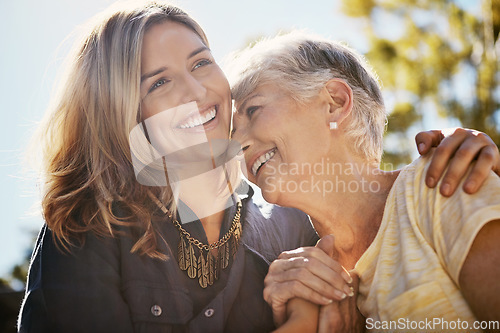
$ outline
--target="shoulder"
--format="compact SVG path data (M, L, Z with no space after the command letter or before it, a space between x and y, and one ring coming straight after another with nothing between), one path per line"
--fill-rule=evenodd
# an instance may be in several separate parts
M412 199L421 208L443 208L457 204L462 206L466 203L471 203L475 202L481 205L490 202L498 201L498 196L494 195L499 193L500 187L500 178L491 171L488 177L477 193L471 195L464 192L462 188L465 181L466 177L463 178L457 187L457 189L451 197L445 197L440 194L439 189L443 180L442 177L434 188L429 188L425 182L425 176L430 165L434 150L424 156L419 157L410 164L402 169L401 173L395 184L396 189L404 190L408 199ZM470 173L474 165L473 163L469 168L467 174Z
M464 178L460 183L453 195L449 197L442 196L439 191L442 180L440 180L435 188L428 188L425 183L425 175L429 166L432 155L431 153L416 160L402 171L402 177L399 181L398 190L401 195L396 202L398 211L405 211L416 233L421 233L428 243L440 258L441 262L449 268L450 274L457 283L460 269L473 241L481 228L490 221L500 219L500 178L492 172L476 194L466 194L462 189Z
M255 201L252 199L248 201L247 213L248 211L249 222L263 228L274 227L281 227L285 226L296 225L301 228L304 227L305 223L308 224L308 216L300 210L294 208L284 207L268 203L264 201Z
M255 230L268 231L286 229L290 229L291 228L297 231L310 230L312 226L307 215L298 209L280 206L268 203L262 197L258 188L245 182L244 184L246 189L245 196L240 196L245 203L244 211L245 215L245 223L249 229Z
M59 284L68 282L65 280L67 276L74 275L83 280L85 276L93 276L91 272L107 270L110 274L119 272L120 254L119 246L116 239L109 236L99 237L90 232L87 232L84 243L80 246L69 246L67 250L58 244L51 229L44 225L39 234L35 248L33 252L29 278L41 281L45 287L57 286Z
M88 308L103 310L108 306L123 310L119 313L125 313L123 304L120 304L120 259L117 255L117 247L113 239L107 238L101 239L87 234L85 243L79 247L74 247L66 252L56 245L52 231L45 225L41 228L31 260L25 296L20 314L20 327L23 332L69 331L76 326L88 328L90 312L85 312ZM91 315L93 323L106 322L105 313L98 316ZM68 298L72 300L73 306L67 307Z
M247 202L245 216L245 225L243 233L243 238L245 243L259 252L270 261L274 260L281 252L297 248L303 246L309 246L314 245L318 238L308 216L300 210L293 208L288 208L270 204L262 200L254 201L251 197Z
M270 231L283 232L286 234L308 232L313 228L307 215L298 209L280 206L268 203L263 200L258 200L256 201L252 198L248 200L246 210L246 222L250 228L261 231L272 232Z
M430 164L432 154L427 154L427 155L419 157L401 169L400 173L394 185L395 189L400 189L404 188L407 190L411 189L416 190L427 189L425 182L425 174ZM420 186L424 186L423 188Z
M402 169L393 187L391 199L397 206L399 212L405 212L413 223L417 224L419 229L427 233L429 237L435 238L449 235L443 231L454 228L455 232L449 231L453 234L459 231L459 226L464 226L470 220L477 220L479 212L491 210L491 207L498 206L500 195L500 179L492 171L477 193L471 195L464 192L462 188L466 177L461 181L453 195L449 197L442 196L439 190L442 178L434 188L429 188L425 182L425 177L431 161L433 152L418 158L409 165ZM473 166L469 166L469 173Z
M443 178L442 176L437 185L433 188L427 187L425 183L425 176L430 165L435 150L431 150L428 154L419 157L410 164L406 166L402 169L400 177L398 177L399 186L412 187L416 193L431 195L439 195L439 188L442 182ZM442 197L442 199L447 200L462 196L474 199L475 198L483 196L488 192L495 191L500 185L500 178L491 170L486 180L476 194L471 195L467 194L462 190L462 186L475 164L475 162L469 166L466 176L461 179L460 183L457 187L457 189L450 198Z

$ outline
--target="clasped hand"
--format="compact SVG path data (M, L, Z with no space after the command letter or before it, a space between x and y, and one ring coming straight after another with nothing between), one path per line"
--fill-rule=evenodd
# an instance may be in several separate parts
M320 306L318 325L318 332L364 332L364 319L358 310L356 304L356 298L358 290L358 279L356 275L350 273L335 260L335 247L333 234L322 237L316 247L303 247L295 250L283 252L271 265L265 280L264 298L271 305L276 325L281 326L286 320L286 307L288 300L297 297L305 299Z

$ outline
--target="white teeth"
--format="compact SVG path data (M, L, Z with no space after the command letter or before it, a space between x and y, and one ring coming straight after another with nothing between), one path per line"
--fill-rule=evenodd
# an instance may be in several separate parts
M260 167L269 160L275 155L275 149L272 149L272 150L260 156L254 163L251 169L253 175L255 176Z
M178 127L182 129L191 128L202 125L215 118L216 114L216 109L214 108L210 111L205 113L205 115L196 115L191 117L178 126Z

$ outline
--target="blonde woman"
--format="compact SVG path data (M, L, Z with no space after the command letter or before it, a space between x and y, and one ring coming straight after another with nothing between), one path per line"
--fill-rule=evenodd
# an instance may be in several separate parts
M201 27L179 8L159 3L147 3L143 6L114 8L99 16L70 57L70 67L41 130L40 143L43 155L43 214L46 222L39 235L32 259L26 293L19 321L19 332L263 332L275 329L271 310L263 298L264 278L270 262L283 251L314 244L318 238L306 215L297 210L271 206L258 207L252 200L252 191L242 179L237 167L238 150L227 141L231 123L231 97L228 82L211 55L207 39ZM484 147L484 141L472 139L473 147ZM320 300L326 305L328 298Z
M175 161L197 154L196 149L180 154L191 145L199 148L201 156L216 146L217 140L228 139L231 117L231 96L226 78L213 59L205 34L196 22L178 8L158 3L150 3L139 7L120 7L103 14L78 46L60 93L42 128L45 179L42 206L46 224L40 233L34 253L19 325L20 332L100 332L271 331L274 326L268 306L262 298L263 282L269 262L283 250L317 242L317 236L304 214L294 210L271 207L264 216L253 202L251 189L239 186L240 175L230 166L207 171L202 163L185 164L179 172ZM166 126L165 117L179 124L170 131L158 132L158 127ZM209 157L209 165L223 154L215 150ZM162 153L159 170L154 156ZM194 214L201 217L191 222L188 218ZM162 134L168 141L166 147L160 139ZM201 117L205 122L194 126ZM209 147L202 144L214 141Z

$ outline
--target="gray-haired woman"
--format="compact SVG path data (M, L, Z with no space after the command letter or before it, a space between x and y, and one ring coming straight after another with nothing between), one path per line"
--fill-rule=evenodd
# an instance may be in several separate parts
M342 44L314 36L292 33L263 41L236 55L233 67L234 80L230 80L237 110L234 120L233 138L240 142L244 151L249 180L259 186L265 199L274 204L298 208L309 215L319 236L334 234L337 261L360 277L358 308L367 319L367 328L381 329L383 323L390 323L392 330L409 330L400 320L415 322L439 320L454 324L463 323L460 329L477 329L475 321L500 319L500 199L500 179L491 171L482 189L470 196L459 190L448 198L425 185L425 173L429 166L431 153L418 159L401 170L379 170L386 115L382 95L376 77L360 55ZM444 329L436 326L430 330ZM288 329L294 325L284 325Z

